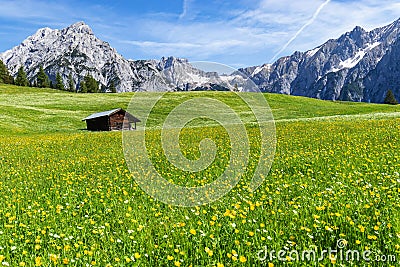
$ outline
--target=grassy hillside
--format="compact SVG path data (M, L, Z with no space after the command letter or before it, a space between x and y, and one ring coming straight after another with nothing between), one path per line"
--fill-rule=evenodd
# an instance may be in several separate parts
M0 123L3 134L20 134L62 132L79 132L87 126L80 120L93 113L120 107L126 109L134 93L116 94L80 94L64 92L48 89L41 89L20 87L5 85L0 85ZM328 116L400 112L400 106L395 106L361 103L324 101L313 99L274 94L264 94L271 108L275 120L324 117ZM184 99L188 99L193 96L213 97L225 101L234 108L247 112L239 105L242 105L235 94L220 92L194 92L192 93L169 93L157 108L160 113L167 112L170 108ZM146 93L139 93L144 100L136 102L138 114L134 114L140 118L141 105L145 105Z
M254 192L248 192L248 183L258 162L259 133L255 127L248 130L250 140L249 161L237 186L225 196L212 204L189 208L180 208L164 204L149 197L134 180L141 172L146 180L150 169L139 164L135 172L131 174L124 157L121 132L92 133L80 130L86 127L80 119L92 113L119 107L125 108L134 94L74 94L45 89L22 88L0 85L0 189L2 196L0 203L0 263L10 266L123 266L319 266L363 266L398 266L387 258L384 265L375 258L382 255L400 257L400 107L359 103L328 102L305 98L266 94L276 120L277 146L272 168L262 185ZM160 144L160 130L151 131L146 140L148 156L154 166L166 179L180 185L201 186L215 180L225 169L230 157L231 147L226 131L220 127L187 127L180 136L181 153L194 160L200 156L198 146L203 138L211 138L217 145L217 159L203 171L195 172L181 170L167 161ZM346 246L345 250L370 251L371 263L362 260L350 262L325 255L322 259L285 262L273 258L259 259L259 251L268 248L267 252L283 250L317 250L317 259L323 250L336 250L339 240ZM176 104L194 95L214 96L228 103L246 119L247 111L233 93L169 93L155 110L156 123ZM146 103L146 93L141 93L138 109L139 114Z

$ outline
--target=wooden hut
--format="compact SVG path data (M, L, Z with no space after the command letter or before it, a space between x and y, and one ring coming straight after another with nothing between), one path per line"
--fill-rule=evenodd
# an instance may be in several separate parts
M101 131L124 130L136 130L136 125L140 120L124 110L120 108L112 110L93 114L83 119L82 121L86 121L87 126L87 130L92 131ZM132 127L132 123L135 125Z

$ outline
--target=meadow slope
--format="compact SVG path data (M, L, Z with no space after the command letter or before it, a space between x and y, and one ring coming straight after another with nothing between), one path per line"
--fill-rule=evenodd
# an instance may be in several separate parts
M134 93L114 94L77 94L48 89L41 89L20 87L5 85L0 85L0 113L2 130L3 134L21 134L65 132L79 132L87 127L81 120L92 113L117 108L127 108ZM265 94L273 114L275 121L314 118L329 119L344 115L354 115L384 113L390 113L389 117L399 117L400 107L396 106L375 104L325 101L314 99L276 94ZM224 100L232 106L240 108L241 103L237 99L233 93L215 92L194 92L190 93L167 93L167 97L158 107L159 113L167 112L173 106L193 96L211 97ZM144 101L137 101L137 108L139 113L148 93L139 93Z
M2 193L0 204L0 262L14 266L53 266L60 264L71 266L321 266L360 266L368 263L359 261L347 261L333 256L311 262L287 258L289 251L317 250L337 249L337 242L342 240L346 250L371 251L369 266L398 266L400 257L400 107L361 103L329 102L299 97L265 94L276 121L277 147L272 168L261 187L251 194L246 185L258 160L251 159L241 182L228 195L211 204L192 208L180 208L166 205L151 198L138 187L126 165L122 148L121 132L88 133L81 119L92 113L120 107L126 108L133 94L76 94L45 89L35 89L0 85L0 173L0 189ZM198 158L199 152L198 145L203 138L212 138L219 147L217 160L203 172L193 173L178 170L166 162L160 144L160 130L151 131L148 142L149 156L159 172L175 183L196 186L203 185L211 181L222 172L229 158L230 148L227 135L223 128L201 121L196 127L184 129L180 141L183 153L190 158ZM195 92L197 93L168 93L155 110L153 124L160 124L173 105L194 96L211 97L223 100L240 113L242 118L251 120L247 110L232 93ZM286 250L285 261L274 258L259 259L259 252L265 250ZM251 141L251 155L257 156L259 137L257 129L247 128ZM138 115L141 103L145 104L146 93L142 93L143 102L138 102Z

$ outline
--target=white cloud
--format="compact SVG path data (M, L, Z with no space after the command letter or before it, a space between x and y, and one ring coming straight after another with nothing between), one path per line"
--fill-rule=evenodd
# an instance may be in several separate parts
M243 13L236 19L250 28L252 24L259 28L261 24L268 30L274 31L279 30L285 32L280 41L268 54L274 59L278 56L288 55L292 53L296 50L303 51L313 48L323 43L329 39L336 38L358 25L370 30L379 26L385 25L398 18L400 11L400 2L388 0L380 1L365 0L357 1L330 1L328 6L324 6L329 1L323 0L314 1L270 0L264 0L255 8Z
M315 21L322 10L331 0L326 0L325 2L320 5L311 18L311 19L306 22L293 36L288 42L284 44L282 48L271 58L270 62L273 62L279 55L281 53L300 35L305 29Z
M16 1L0 1L1 10L0 17L5 18L19 19L26 18L24 19L41 18L44 20L49 19L55 19L56 15L59 10L56 5L49 4L39 1L35 2L27 0L18 0Z
M265 47L272 48L279 43L280 38L286 33L278 31L268 32L261 28L251 28L235 24L231 22L194 22L182 24L178 24L170 22L152 20L140 23L143 27L143 32L151 32L147 39L136 39L120 40L120 43L129 44L141 50L141 52L150 55L158 55L154 57L170 55L181 57L187 57L191 60L220 60L221 57L244 57L248 54L256 52L262 53ZM265 43L266 40L271 42Z
M190 0L183 0L183 3L182 12L179 17L181 19L183 19L188 13L189 8Z
M337 38L342 34L351 30L356 26L360 26L367 30L371 30L378 27L386 25L399 18L400 10L400 3L393 1L377 1L364 0L360 1L342 2L335 1L331 1L328 8L323 9L323 10L314 23L307 28L296 41L294 41L284 53L287 54L296 50L305 51L323 43L329 39Z
M231 57L241 57L243 65L267 63L270 58L274 59L278 56L288 55L296 50L305 51L321 44L331 38L335 38L358 25L371 29L392 22L400 13L400 3L393 1L376 1L366 0L346 2L323 0L313 1L301 0L297 1L287 0L262 0L253 8L245 11L237 10L225 10L228 15L236 12L236 16L227 20L213 18L208 21L201 21L194 19L186 23L180 23L152 20L143 21L140 25L146 25L142 30L148 32L150 42L145 39L134 40L129 43L150 55L172 55L187 57L192 60L223 60L223 63L238 62L238 58ZM187 12L187 6L181 16Z
M48 26L58 28L67 26L80 20L84 20L93 24L96 23L100 24L103 20L101 19L106 11L95 4L91 5L87 5L83 8L74 4L63 3L58 1L32 0L16 0L10 1L4 0L0 0L0 18L4 18L6 20L16 21L30 26L35 25L41 27Z

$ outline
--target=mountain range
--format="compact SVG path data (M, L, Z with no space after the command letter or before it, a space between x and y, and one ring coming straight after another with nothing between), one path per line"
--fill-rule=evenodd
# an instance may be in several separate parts
M83 22L79 22L61 30L53 30L49 28L40 29L17 46L0 54L0 58L6 65L12 75L16 76L19 67L23 66L29 79L33 82L41 65L53 82L57 72L61 74L65 83L71 73L76 85L88 74L92 75L101 85L105 92L112 82L119 92L142 91L171 91L218 90L251 91L257 89L268 92L303 96L328 100L338 100L382 103L388 90L392 90L397 99L400 99L400 19L389 25L369 31L359 27L306 52L297 51L290 56L282 57L272 64L267 64L240 69L229 74L221 74L199 70L190 64L188 60L174 57L164 57L159 60L127 60L106 42L96 37L90 27Z

